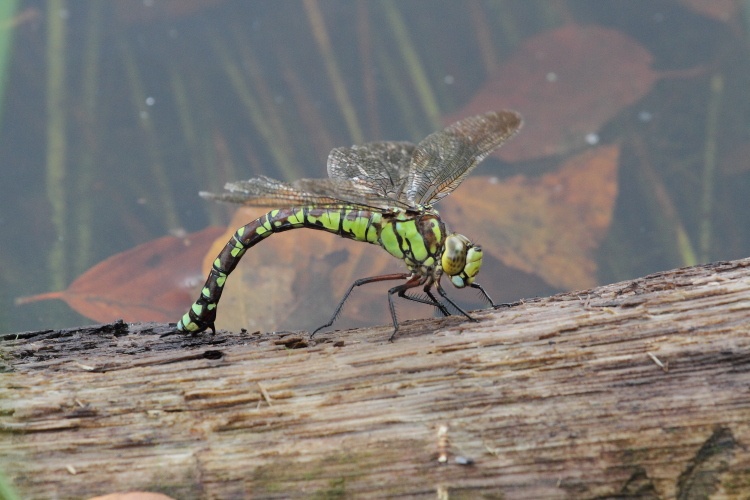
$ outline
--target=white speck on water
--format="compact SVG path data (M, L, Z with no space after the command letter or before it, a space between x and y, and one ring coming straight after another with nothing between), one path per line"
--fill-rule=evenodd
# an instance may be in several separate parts
M650 112L645 110L643 110L638 113L638 119L643 122L650 122L653 118L653 113Z
M454 76L452 75L446 75L444 78L444 83L447 85L452 85L455 81Z
M155 99L152 97L147 97L145 102L147 106L153 106L155 103Z
M600 139L597 133L590 133L586 135L585 139L587 143L588 144L593 146L599 143Z
M556 82L558 78L558 76L557 74L553 72L550 72L546 74L546 80L551 83Z

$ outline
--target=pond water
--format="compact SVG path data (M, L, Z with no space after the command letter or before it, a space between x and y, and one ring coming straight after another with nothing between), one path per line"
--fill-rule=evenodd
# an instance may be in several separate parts
M234 209L201 200L200 190L220 191L225 182L265 175L288 181L301 177L323 177L329 149L378 140L418 141L458 117L508 106L527 118L516 145L488 159L472 173L487 180L459 187L445 212L465 221L458 230L481 242L488 256L483 267L498 302L635 278L658 270L750 256L750 37L750 2L735 0L558 0L377 1L325 0L281 0L273 2L234 0L11 0L0 6L0 333L63 327L92 323L59 299L16 305L18 297L63 290L101 260L164 236L190 234L211 225L227 226ZM314 293L313 279L286 275L288 293ZM320 254L304 257L346 276ZM281 320L281 326L304 327L304 322ZM479 195L480 189L495 183L502 188ZM160 273L158 268L131 271Z

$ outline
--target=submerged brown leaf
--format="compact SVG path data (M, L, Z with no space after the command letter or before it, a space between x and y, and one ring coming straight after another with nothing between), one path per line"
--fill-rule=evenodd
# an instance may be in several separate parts
M441 215L456 229L480 243L484 251L496 257L508 266L538 275L554 287L568 290L593 286L596 282L596 264L593 254L603 239L610 224L618 189L617 182L619 146L601 146L566 161L558 171L533 180L521 175L503 180L491 177L472 177L441 204ZM490 293L497 284L486 284ZM490 271L482 269L483 276Z
M651 69L652 56L642 45L619 31L598 26L578 26L572 25L533 37L522 44L514 54L496 70L467 106L445 119L446 123L493 109L511 109L522 113L525 122L523 132L494 154L507 161L520 161L568 153L585 146L589 135L596 132L623 109L646 95L659 78L667 76L692 76L703 69L679 72L659 73Z
M617 191L617 165L619 150L617 146L601 146L566 162L559 171L534 179L519 176L504 180L488 177L470 178L453 194L441 202L440 210L451 229L464 234L483 246L489 262L493 256L506 265L541 277L555 288L568 289L592 286L596 280L596 264L592 256L609 227ZM376 246L344 239L322 231L295 230L271 236L248 251L225 285L216 322L216 327L235 331L241 328L264 331L304 329L311 330L326 322L350 285L359 278L406 271L404 264ZM334 327L338 328L391 323L386 291L403 281L390 281L356 288ZM210 265L237 228L264 214L265 209L241 208L237 212L226 233L219 237L206 256L203 273L208 273ZM514 286L498 279L505 272L488 264L482 270L479 280L492 296L502 296L503 289ZM399 321L430 316L431 307L396 299ZM470 292L450 292L453 298L476 300L475 293Z
M138 321L154 321L165 322L176 321L190 306L195 299L196 291L206 278L201 271L201 263L207 249L223 229L215 227L210 227L182 238L167 236L143 244L102 261L74 281L66 290L16 299L18 305L40 300L61 299L81 314L95 321L106 322L122 319L129 322Z
M736 0L677 0L682 4L688 8L706 16L714 18L724 22L731 22L739 17L742 7L740 1Z

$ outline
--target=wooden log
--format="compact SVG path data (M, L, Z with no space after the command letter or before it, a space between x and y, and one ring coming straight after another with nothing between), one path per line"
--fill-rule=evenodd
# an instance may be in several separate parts
M161 492L178 499L209 498L367 498L654 499L749 498L750 487L750 258L663 272L632 281L520 303L509 309L475 311L476 323L456 317L408 322L391 344L389 326L319 335L228 333L162 337L168 325L119 323L71 330L33 332L1 337L5 372L0 375L0 465L23 498L83 498L116 491L141 490Z

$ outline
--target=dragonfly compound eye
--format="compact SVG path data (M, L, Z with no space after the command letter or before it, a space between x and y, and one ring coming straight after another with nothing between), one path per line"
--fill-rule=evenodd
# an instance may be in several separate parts
M469 246L466 256L465 265L461 272L451 277L451 282L459 289L472 284L476 275L478 274L482 263L482 251L480 247Z
M450 276L457 275L462 272L466 264L467 254L467 249L469 241L466 237L456 234L451 234L446 238L444 250L441 260L443 271Z

